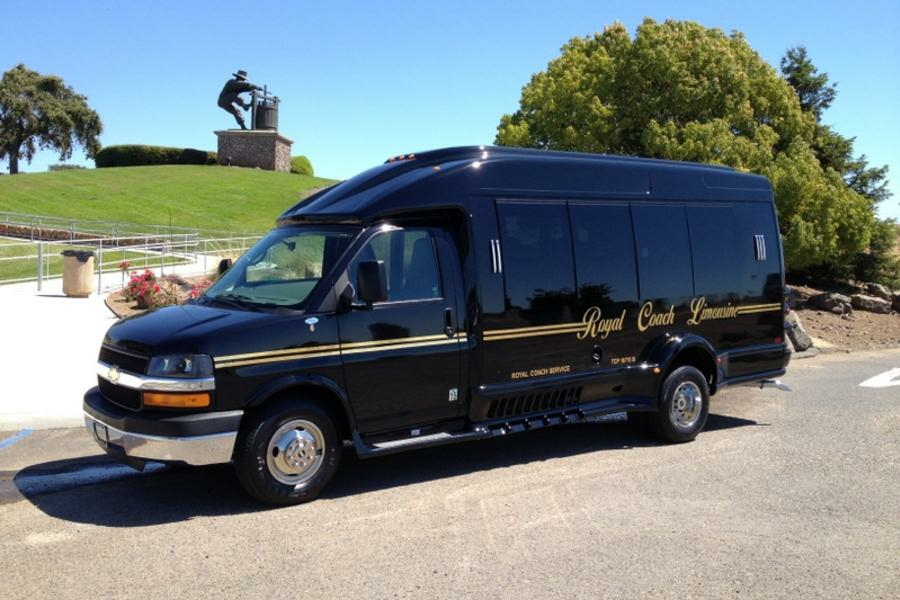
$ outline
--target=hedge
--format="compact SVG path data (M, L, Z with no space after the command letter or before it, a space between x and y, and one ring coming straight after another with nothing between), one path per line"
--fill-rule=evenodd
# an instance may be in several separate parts
M296 156L291 158L291 173L311 176L315 174L311 163L306 156Z
M185 164L203 165L216 163L216 153L189 148L178 148L143 145L116 145L103 148L96 154L95 163L97 168L132 166L176 164Z

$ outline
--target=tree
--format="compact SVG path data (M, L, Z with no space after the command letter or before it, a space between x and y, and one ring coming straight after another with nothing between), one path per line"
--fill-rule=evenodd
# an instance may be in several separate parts
M831 105L836 96L836 84L829 84L829 78L827 73L820 73L808 57L806 48L802 46L797 46L789 49L780 62L781 71L787 81L797 93L802 110L815 114L817 121L821 117L821 113Z
M18 174L20 158L30 162L38 149L53 149L58 151L60 160L69 159L76 144L84 148L89 158L101 148L98 138L103 129L99 116L88 106L86 97L77 93L59 77L42 75L20 64L3 74L0 80L0 160L8 159L10 174Z
M768 176L772 183L784 240L786 265L791 269L803 269L822 264L848 264L868 246L875 220L872 202L847 185L837 170L823 169L814 149L817 119L811 110L805 110L791 85L752 49L740 33L705 28L697 23L671 20L660 23L646 18L632 38L622 24L613 24L599 34L571 39L545 70L534 75L522 91L519 110L501 118L495 143L502 145L646 156L722 164ZM824 93L815 97L820 108L832 100Z
M869 167L866 155L854 156L854 146L855 138L848 138L841 135L828 126L821 123L823 113L835 100L837 93L836 84L830 84L828 74L819 72L809 57L805 47L797 46L787 50L780 63L782 73L787 81L794 89L799 99L802 109L812 115L817 123L814 135L813 148L823 168L830 168L840 173L848 186L858 193L868 198L875 204L890 197L890 192L887 187L888 166Z
M888 166L870 167L866 155L854 156L855 138L842 136L830 126L822 123L823 113L836 98L836 84L830 84L827 73L819 73L803 45L788 49L780 64L784 77L795 90L803 110L815 118L816 124L812 146L822 168L827 172L836 172L849 188L869 201L872 208L891 196L887 183ZM872 226L868 247L857 253L851 263L838 265L821 265L817 269L836 276L850 276L862 281L876 280L894 285L900 277L900 264L894 254L894 239L897 228L892 220L876 220Z

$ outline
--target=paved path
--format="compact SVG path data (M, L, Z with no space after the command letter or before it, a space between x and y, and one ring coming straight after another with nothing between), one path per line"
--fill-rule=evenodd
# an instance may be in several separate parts
M116 318L104 304L104 298L109 291L121 288L122 277L118 271L102 275L103 293L84 298L68 298L62 292L62 279L58 278L44 281L41 292L37 292L36 282L0 285L0 404L0 429L70 427L82 423L81 403L83 391L96 384L95 363L104 334ZM165 267L165 273L186 276L203 274L203 257L193 263ZM215 267L219 257L209 256L205 264Z
M61 280L46 281L42 293L35 293L35 282L0 286L0 398L0 429L61 427L77 425L82 422L81 403L83 391L96 384L95 366L100 345L107 329L117 319L105 306L102 295L93 295L87 298L69 298L62 294Z
M715 396L707 429L692 444L660 445L629 432L623 422L578 425L362 461L348 455L324 497L311 504L268 511L253 503L240 491L229 467L160 468L141 475L110 462L82 430L36 431L0 447L0 560L4 598L261 598L284 597L337 598L816 598L900 598L900 378L884 375L900 367L900 350L875 353L821 356L792 364L785 379L795 392L736 388ZM0 434L0 446L16 433Z

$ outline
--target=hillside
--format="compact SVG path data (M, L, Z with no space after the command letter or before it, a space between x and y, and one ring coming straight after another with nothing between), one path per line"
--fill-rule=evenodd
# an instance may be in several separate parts
M154 166L60 171L0 177L0 211L23 213L87 220L113 221L176 226L249 233L267 231L280 213L314 189L331 185L334 181L322 178L233 167L178 165Z

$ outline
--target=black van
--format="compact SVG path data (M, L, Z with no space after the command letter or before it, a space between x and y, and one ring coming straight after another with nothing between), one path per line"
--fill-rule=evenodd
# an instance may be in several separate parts
M772 192L767 179L721 167L644 159L490 147L462 147L401 156L318 193L284 212L274 229L230 267L202 297L188 305L160 309L116 323L105 336L98 360L98 384L83 398L86 426L105 450L136 467L148 459L198 465L233 461L240 480L252 496L271 504L313 500L334 474L345 446L366 457L422 447L504 435L621 412L664 440L677 443L693 439L706 423L710 395L728 385L753 382L776 385L790 358L783 337L783 262Z

